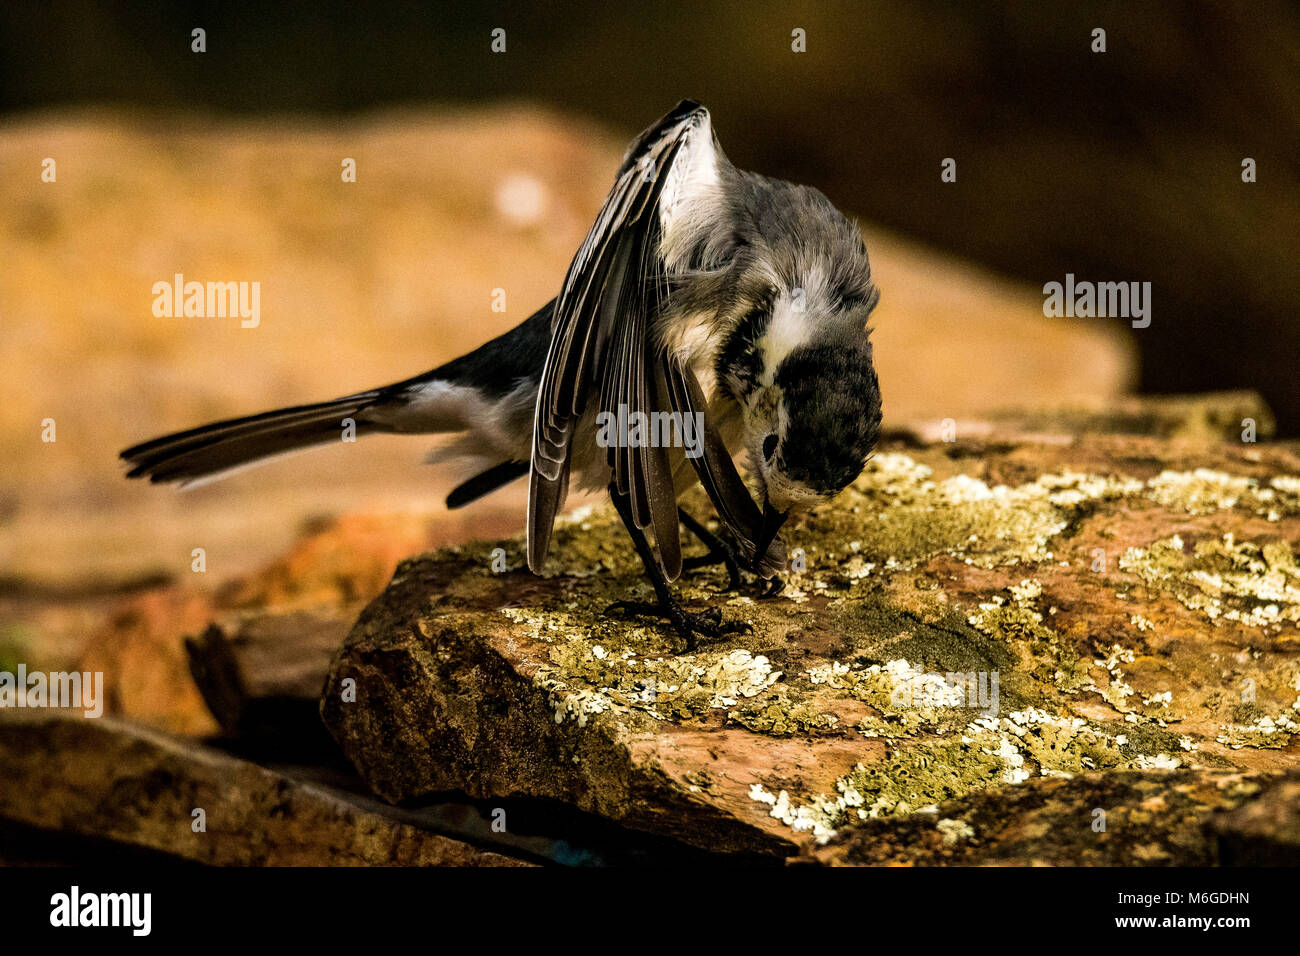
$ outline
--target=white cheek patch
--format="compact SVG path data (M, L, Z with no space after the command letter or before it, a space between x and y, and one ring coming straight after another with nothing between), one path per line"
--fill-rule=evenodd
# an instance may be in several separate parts
M804 313L799 312L789 296L782 295L774 306L771 320L759 343L764 355L762 384L771 386L777 368L786 357L808 341L811 330Z
M810 317L824 313L828 307L825 272L818 267L812 267L805 272L802 285L783 290L778 296L773 306L772 317L758 343L764 354L762 384L771 385L776 369L787 356L810 341L813 329Z

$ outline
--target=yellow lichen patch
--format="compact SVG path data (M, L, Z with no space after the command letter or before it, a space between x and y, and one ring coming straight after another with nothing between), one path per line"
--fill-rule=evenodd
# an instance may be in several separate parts
M1279 749L1289 744L1295 735L1300 732L1300 708L1295 708L1289 713L1284 711L1271 715L1261 715L1249 724L1229 724L1224 726L1223 731L1215 740L1236 750L1245 747L1269 749Z
M1063 693L1090 687L1085 663L1073 648L1066 645L1052 629L1045 626L1043 616L1035 606L1042 593L1042 585L1035 579L1026 579L1007 589L1007 595L997 594L979 605L967 618L974 628L1018 650L1025 669L1039 680L1051 683Z
M803 676L814 686L824 686L870 706L876 713L862 718L856 726L863 736L891 738L904 737L940 729L956 729L968 722L972 709L972 687L955 680L949 682L947 674L927 672L903 659L894 659L882 665L857 666L833 661L809 669Z
M1164 471L1148 483L1153 499L1168 508L1179 509L1191 514L1206 514L1233 507L1250 495L1258 486L1253 479L1236 476L1203 468L1190 472Z
M622 526L612 508L588 505L578 508L556 520L550 552L561 560L550 561L543 568L543 577L558 574L575 577L602 576L615 571L633 568L637 559L623 536ZM521 536L515 539L522 546L524 540Z
M1020 783L1032 776L1067 776L1100 769L1174 769L1184 765L1176 737L1151 733L1131 738L1076 717L1062 717L1029 707L1000 718L977 718L959 733L893 745L884 761L869 765L861 763L835 783L835 794L820 794L799 802L786 789L774 794L757 784L751 789L750 798L770 806L769 814L799 832L810 832L821 842L834 835L837 829L857 819L908 814L932 809L940 803L992 786Z
M550 648L551 666L542 666L534 677L534 684L546 691L558 723L572 716L583 727L588 715L612 710L624 713L639 711L659 720L686 720L700 718L712 710L734 707L739 700L752 698L779 682L781 675L766 658L743 649L718 649L671 657L641 657L630 649L614 650L580 639L573 639Z
M1208 514L1237 507L1241 507L1276 522L1284 515L1300 513L1300 479L1288 475L1273 477L1265 487L1258 480L1204 468L1188 472L1166 470L1149 482L1150 497L1167 508L1193 514Z
M982 568L1053 560L1050 540L1068 527L1078 510L1095 502L1139 495L1145 486L1135 479L1065 471L1041 476L1037 480L1015 487L988 484L980 479L961 473L936 482L931 469L900 453L885 453L872 458L860 479L836 502L834 509L819 513L798 538L812 562L814 555L832 558L822 572L827 586L849 589L877 573L906 568L930 557L947 554Z
M1088 689L1098 692L1112 707L1121 712L1131 712L1130 701L1135 695L1135 690L1124 680L1125 676L1121 665L1133 663L1136 658L1135 652L1116 644L1111 646L1105 657L1096 659L1093 663L1107 672L1108 680L1105 687L1099 687L1094 683L1088 684Z
M1283 623L1300 623L1300 569L1290 548L1283 542L1272 542L1261 545L1238 541L1229 533L1221 538L1198 541L1189 555L1181 536L1175 535L1144 548L1131 548L1120 557L1119 568L1139 576L1148 585L1171 594L1183 605L1201 613L1213 622L1232 621L1250 627L1280 627Z
M945 818L936 821L936 828L942 836L943 844L948 845L953 845L965 840L973 839L976 835L974 828L968 823L962 820Z
M737 724L755 732L778 737L804 735L835 729L838 723L838 718L806 704L794 703L785 695L778 695L772 698L738 706L728 713L728 722Z
M1126 756L1124 749L1129 740L1124 734L1112 734L1077 717L1059 717L1032 707L1002 718L976 720L971 727L999 734L1002 739L1000 750L1008 764L1005 780L1014 784L1031 776L1026 761L1036 764L1041 775L1057 775L1140 764L1144 760L1157 756L1135 752Z

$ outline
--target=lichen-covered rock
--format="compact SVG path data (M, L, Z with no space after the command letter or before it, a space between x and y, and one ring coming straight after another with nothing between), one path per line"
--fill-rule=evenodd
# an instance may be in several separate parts
M533 796L560 800L636 827L715 849L788 854L872 828L936 826L930 809L988 792L981 806L1014 808L1018 786L1046 778L1099 780L1106 793L1151 786L1158 795L1177 781L1296 768L1300 760L1300 478L1298 446L1186 443L1154 437L1114 435L1046 440L1005 438L885 445L853 488L787 532L794 567L785 594L773 601L718 593L722 572L685 576L680 589L688 605L719 604L728 618L749 621L753 631L675 654L673 634L652 623L604 614L611 601L652 593L615 517L600 508L575 514L556 534L548 577L524 571L521 540L452 549L404 562L384 594L364 612L333 665L321 705L326 724L371 787L387 800L408 801L453 788L478 796ZM1130 841L1112 841L1108 862L1145 862ZM1234 804L1197 798L1187 820ZM938 845L950 848L966 831L952 822ZM494 574L492 550L504 547L509 569ZM706 513L698 495L685 507Z
M872 818L839 832L822 845L806 848L799 861L827 865L955 865L1199 866L1258 861L1260 852L1254 847L1245 854L1234 854L1236 833L1227 832L1242 811L1268 799L1268 794L1297 784L1223 771L1182 770L1123 773L1092 772L1070 777L1038 777L1015 786L973 792L933 808L901 818Z

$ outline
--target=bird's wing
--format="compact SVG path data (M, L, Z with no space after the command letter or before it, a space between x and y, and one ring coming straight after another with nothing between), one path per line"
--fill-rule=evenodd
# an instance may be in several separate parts
M547 551L555 517L566 496L574 428L594 398L600 410L616 415L621 404L632 413L706 411L697 384L675 356L662 352L652 341L650 325L668 292L669 268L661 252L665 227L691 198L690 176L716 176L716 168L697 168L716 162L708 111L696 103L684 101L638 139L630 150L595 223L570 266L555 307L552 338L539 389L535 414L527 522L529 567L539 569ZM681 571L676 498L668 449L661 447L627 447L619 440L606 451L617 492L628 495L635 524L652 530L659 561L670 581ZM704 482L729 529L750 540L757 526L758 512L715 431L710 451L695 461L697 469L714 477Z

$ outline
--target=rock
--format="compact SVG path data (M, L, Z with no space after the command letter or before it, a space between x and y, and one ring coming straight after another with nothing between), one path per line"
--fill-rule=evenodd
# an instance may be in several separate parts
M286 698L306 704L317 699L329 659L362 607L382 590L401 556L445 542L448 528L440 520L427 514L345 516L311 523L287 552L257 572L231 579L210 590L190 583L155 588L122 600L87 642L76 669L105 673L109 714L150 723L173 733L208 734L217 729L246 735L263 716L243 714L244 699ZM234 640L235 659L218 662L209 626ZM186 640L206 633L210 636L187 649ZM52 666L28 661L29 668Z
M183 635L201 632L216 612L210 595L196 588L180 586L155 589L126 599L92 635L74 669L105 675L106 701L105 713L147 720L161 729L182 734L212 733L216 726L189 676L182 641Z
M520 865L519 861L451 839L356 805L345 793L316 783L304 783L217 751L109 718L86 720L45 711L0 711L0 761L7 770L0 778L0 818L40 828L164 852L177 857L213 865L404 865L483 866ZM194 832L196 808L204 811L204 832Z
M1219 843L1219 856L1224 862L1260 865L1300 866L1300 780L1291 777L1284 780L1271 781L1259 797L1233 811L1220 816L1212 823Z
M753 631L676 654L674 636L659 625L602 613L615 599L648 597L651 591L615 517L602 508L580 510L558 529L546 578L524 571L521 539L449 549L403 562L385 592L365 610L333 663L320 709L329 729L372 790L388 801L416 800L453 788L477 797L531 796L559 800L634 827L717 850L791 855L866 826L906 833L925 809L967 799L991 808L1029 799L1024 782L1068 808L1097 795L1121 802L1150 784L1173 805L1172 787L1192 784L1186 828L1223 803L1211 775L1289 771L1300 763L1300 565L1300 446L1180 442L1146 435L1090 435L886 444L851 490L788 530L786 541L807 562L776 601L719 594L720 570L683 578L680 591L687 604L717 606ZM1060 860L1069 854L1049 831L1025 851ZM1097 856L1141 863L1138 849L1099 847ZM505 547L511 570L493 574L490 553ZM1084 781L1058 792L1054 779ZM707 513L698 493L685 506ZM1022 843L1010 833L997 847Z
M1029 865L1110 866L1122 865L1207 866L1224 862L1214 828L1221 814L1250 806L1265 784L1259 778L1225 771L1175 770L1079 774L1071 778L1041 776L1017 785L977 791L905 817L878 817L859 822L837 833L823 845L807 848L799 861L831 865Z
M1197 442L1263 440L1273 438L1276 426L1272 412L1257 393L1246 390L1191 396L1110 396L1096 393L1087 401L1045 405L1036 409L1014 408L996 410L975 420L908 419L894 427L897 432L923 442L946 441L945 429L954 436L987 438L1000 437L1068 436L1086 432L1094 434L1135 434Z
M328 752L332 747L320 722L317 704L331 658L351 627L347 618L300 612L252 617L230 636L214 623L198 636L184 640L193 681L226 737L272 745L302 763L305 751Z
M256 572L225 583L217 589L219 608L248 611L336 608L354 611L381 592L399 561L415 551L447 542L441 518L427 513L345 515L308 521L290 550Z

